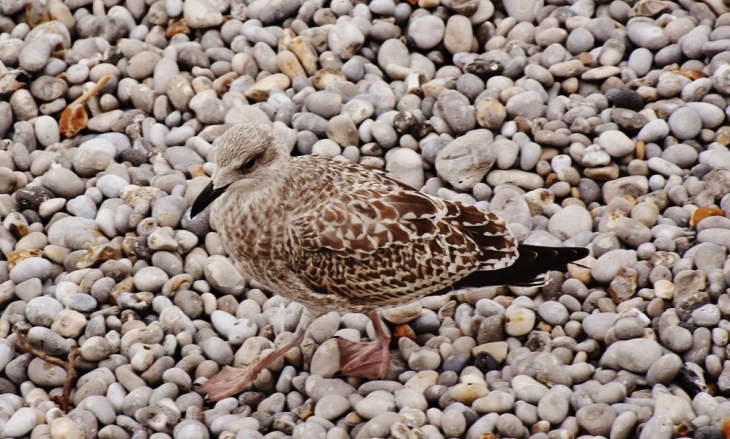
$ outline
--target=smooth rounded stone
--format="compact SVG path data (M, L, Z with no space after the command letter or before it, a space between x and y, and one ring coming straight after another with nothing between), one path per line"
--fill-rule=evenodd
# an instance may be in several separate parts
M447 90L440 93L436 102L437 107L442 117L453 131L460 135L473 129L476 125L476 117L474 113L474 109L469 106L469 99L457 90Z
M635 143L627 135L620 131L612 130L602 132L598 139L598 144L609 154L613 157L622 157L634 151L635 147Z
M169 280L169 276L161 269L157 267L144 267L137 272L134 276L133 280L136 290L143 291L156 292L160 291L165 283Z
M695 110L687 107L683 107L676 110L670 115L667 123L672 134L676 137L681 140L693 139L697 137L702 129L702 120Z
M71 338L76 338L86 326L87 321L85 315L73 310L62 310L56 317L51 327L51 329L64 337Z
M96 416L96 418L104 425L113 424L116 417L115 409L112 404L106 396L96 395L90 395L85 398L78 407L78 408L89 411Z
M348 60L354 56L360 49L365 41L365 37L358 26L351 22L339 22L328 31L327 36L328 47L342 60Z
M355 124L359 124L373 115L374 111L374 108L372 104L366 100L355 98L344 104L341 109L341 115L349 117Z
M509 2L509 5L505 4L505 8L509 17L513 18L518 22L533 22L537 16L538 13L544 4L543 0L534 1L520 0L519 1Z
M236 345L241 344L250 338L256 335L258 328L255 323L247 319L239 319L230 331L228 335L228 341Z
M570 407L568 398L562 392L554 391L549 391L539 400L537 407L537 413L540 418L549 422L554 425L558 425L564 420L568 413Z
M222 335L227 338L231 330L237 321L236 317L232 315L227 312L219 310L215 310L211 315L211 321L215 329Z
M368 6L371 12L381 15L386 15L390 16L394 15L396 7L394 0L373 0Z
M666 137L670 133L670 128L666 121L662 119L654 119L643 126L637 135L637 139L646 143L658 141Z
M177 227L182 217L187 206L186 205L184 198L178 195L169 195L155 200L152 207L151 216L157 219L158 225L162 227Z
M105 170L111 164L114 159L113 156L103 151L99 151L84 149L79 149L75 156L73 161L74 169L81 177L93 177L98 173Z
M507 112L504 106L497 98L491 97L486 97L488 98L478 100L474 106L476 120L478 125L491 130L495 130L501 128L507 116Z
M563 240L571 238L582 232L592 230L593 222L592 218L589 212L581 206L575 205L571 205L560 210L551 217L548 222L548 231L553 234L562 237Z
M683 422L690 422L695 419L696 416L690 404L690 401L682 397L669 394L662 394L656 397L656 405L654 411L654 416L666 416L675 424L679 424Z
M463 437L467 424L466 418L462 412L458 410L448 410L443 415L441 421L441 428L448 437Z
M120 347L120 352L122 355L126 355L133 344L138 343L151 344L160 343L164 336L164 332L160 326L156 324L151 324L148 326L136 327L126 332L122 337Z
M157 53L150 51L143 51L131 57L128 62L127 67L127 73L129 77L138 80L142 80L152 76L157 63L160 61L161 57Z
M65 217L53 223L48 230L47 236L50 244L65 248L72 250L87 249L90 244L97 242L107 242L101 240L97 222L91 219L74 217Z
M0 168L0 194L8 194L12 192L16 184L17 180L17 176L8 168Z
M517 375L512 379L511 384L515 392L517 399L532 404L537 404L539 401L548 391L547 387L527 375Z
M478 399L484 397L489 394L489 390L485 384L479 383L473 383L459 383L450 388L449 393L451 397L454 401L469 405ZM479 351L489 352L488 348Z
M579 409L576 413L576 419L579 425L589 433L595 435L608 436L612 426L617 416L613 409L607 404L599 403L585 406Z
M186 419L175 426L173 432L173 439L210 439L210 434L206 425L196 420Z
M715 128L722 124L726 117L722 109L713 104L705 102L687 102L686 107L695 111L701 118L704 128ZM708 80L707 86L709 87L712 82L709 78L702 78Z
M697 235L697 241L704 243L713 243L724 246L725 248L730 250L730 230L725 229L721 228L707 228L700 231Z
M326 157L330 158L334 158L342 153L342 149L335 141L328 139L323 139L316 142L312 147L312 154Z
M400 148L392 152L386 164L386 170L391 172L397 176L399 180L417 190L423 187L425 178L422 158L417 152L407 148Z
M164 153L164 157L173 168L182 172L188 172L191 166L201 166L205 164L204 160L190 148L179 146L173 146L166 149ZM195 133L191 128L189 135L190 138Z
M76 423L69 417L58 417L52 421L50 428L50 439L62 439L81 438L85 437L85 433L82 427Z
M25 315L29 322L34 325L39 326L51 327L54 321L63 309L63 305L59 301L52 297L46 296L41 296L33 299L25 305Z
M490 393L486 396L473 401L472 408L479 413L489 413L493 412L500 413L510 412L514 407L515 401L515 397L511 393L496 391Z
M629 438L634 430L637 422L637 415L632 411L625 411L617 416L611 429L610 437L616 439Z
M29 257L16 264L9 272L9 279L16 284L19 284L33 278L37 278L43 281L47 280L51 276L53 268L52 264L49 260L39 257Z
M389 75L395 79L403 79L410 71L410 56L407 48L400 40L392 38L385 41L381 46L378 52L377 57L378 64L383 71L390 71ZM406 68L400 75L391 68L389 69L389 65ZM394 77L392 73L396 73Z
M658 360L662 354L661 346L656 341L647 339L633 339L629 340L618 341L610 345L601 358L600 366L615 369L621 368L636 373L646 373L654 362Z
M374 140L384 148L389 149L393 147L397 144L398 138L397 134L394 128L389 124L384 121L380 120L376 120L372 125L371 132Z
M424 413L428 408L428 403L423 393L416 389L408 388L403 388L395 392L395 398L396 404L399 409L408 409L419 410Z
M209 0L184 1L183 14L185 22L188 26L194 29L206 28L220 25L223 21L223 17L216 4Z
M20 51L18 55L18 61L20 68L29 72L37 72L44 68L49 59L51 52L51 44L46 40L39 40L26 43Z
M543 100L540 94L535 91L527 91L513 96L506 103L505 108L508 114L513 117L521 116L529 120L535 119L541 116L543 111Z
M640 245L651 241L652 235L651 231L647 226L632 218L620 218L614 222L614 230L613 230L617 237L630 246L636 248Z
M505 326L505 332L511 336L518 337L528 333L534 328L536 317L534 311L517 305L511 305L505 310L504 318L507 320Z
M318 416L331 421L335 420L349 411L351 407L350 402L346 397L335 394L326 395L317 402L314 409L315 416Z
M629 39L638 46L652 51L656 51L668 46L671 42L668 33L660 27L650 22L644 22L634 21L627 29Z
M444 36L443 40L444 46L452 55L458 53L471 51L474 38L472 25L468 18L462 15L452 15L447 21L444 32Z
M106 174L99 178L97 182L96 187L108 198L119 198L121 189L128 185L130 183L122 177L118 175L114 174Z
M442 18L434 15L425 15L412 20L408 28L408 36L419 49L426 50L432 49L440 43L444 37L446 26Z
M639 338L644 335L644 322L635 317L631 317L627 318L621 318L616 321L615 330L615 337L623 340L635 338Z
M242 277L239 272L226 257L219 255L211 255L206 261L204 268L205 279L217 290L225 294L231 294L235 296L243 292L244 286L244 282Z
M699 326L711 328L717 325L720 320L721 316L721 312L718 306L714 304L708 304L694 310L692 314L691 322Z
M36 410L29 407L22 407L13 413L9 420L6 422L2 430L3 437L12 438L19 438L27 435L36 425L37 419Z
M50 114L58 112L66 105L66 100L61 98L68 90L68 83L61 79L48 76L42 76L35 81L31 85L30 91L33 96L38 99L47 103L41 104L39 108L42 114Z
M562 303L553 301L546 301L538 307L538 314L542 320L552 326L564 325L569 320L569 313L565 306Z
M644 176L635 176L622 177L611 181L607 181L603 186L602 191L603 198L606 204L615 198L627 195L637 198L647 193L649 188L648 179Z
M617 314L610 312L605 312L603 313L596 313L586 316L581 323L584 330L588 336L597 341L604 341L605 335L608 330L613 327Z
M622 383L614 381L605 384L589 392L592 400L597 403L613 404L622 402L626 397L627 390L625 385Z
M26 302L28 302L33 299L42 295L42 283L40 279L36 278L32 278L15 286L15 293L17 297Z
M111 343L106 338L99 336L94 336L87 339L80 347L79 351L82 358L88 361L100 361L108 358L112 354L113 350Z
M436 158L436 169L440 177L448 182L456 189L464 191L469 191L482 180L495 162L497 155L491 146L493 135L489 130L480 129L471 131L463 136L459 137L451 142L439 152Z
M668 416L661 415L657 416L656 415L649 418L649 420L644 424L644 428L642 429L642 433L639 437L642 439L669 439L673 436L674 424Z
M413 371L437 370L441 363L441 357L437 351L433 349L425 347L419 347L411 353L408 359L408 365Z
M422 303L419 301L415 301L406 304L384 309L382 311L382 315L385 320L396 325L409 323L415 320L421 316L423 307Z
M342 96L336 93L325 91L319 91L310 94L305 98L304 103L308 110L326 119L330 119L339 114L342 107Z
M681 168L690 168L697 162L698 156L697 150L686 144L675 144L667 147L663 150L661 158L674 164Z
M646 201L638 204L632 209L631 213L631 217L640 223L648 227L652 227L656 224L660 211L659 207L652 202Z
M355 404L355 411L365 419L372 419L381 414L389 411L393 412L396 408L394 396L383 391L376 391L371 393L366 397Z
M67 374L64 368L46 362L39 358L34 358L28 366L28 378L35 384L39 386L49 387L62 386L67 376Z
M206 356L217 363L221 366L233 364L234 354L229 344L217 337L209 337L203 344L203 350Z
M49 146L60 141L60 133L58 124L53 117L44 115L37 118L34 125L37 139L42 146Z
M573 29L568 36L565 42L565 47L571 54L576 55L584 52L588 52L593 49L595 41L593 34L587 29L583 27L578 27L580 28Z
M492 170L487 176L486 182L493 187L510 184L525 190L530 191L544 187L544 180L538 175L533 173L515 169L511 169L507 170Z
M78 217L93 219L96 217L97 211L97 207L95 202L88 196L82 195L71 200L66 204L66 208L68 212Z
M12 94L9 101L17 120L26 121L30 120L38 116L38 109L37 105L29 91L21 88Z
M343 147L354 145L357 145L359 140L357 127L353 121L349 116L338 114L330 119L327 125L327 134L328 138L334 141L338 144Z
M610 283L622 267L625 266L632 267L637 261L637 257L635 251L617 249L608 252L600 256L591 270L591 276L599 282Z
M83 194L86 188L82 180L71 170L64 168L53 168L44 174L42 180L42 185L53 192L56 196L68 199L71 199Z

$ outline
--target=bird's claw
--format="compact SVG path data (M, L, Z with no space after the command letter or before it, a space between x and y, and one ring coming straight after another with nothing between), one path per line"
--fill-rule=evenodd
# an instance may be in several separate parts
M235 395L246 389L246 387L256 379L256 375L254 375L250 369L244 369L225 366L221 371L212 377L200 387L207 392L207 398L213 402Z
M387 375L390 357L387 340L371 342L355 342L339 337L337 340L338 347L340 354L340 367L342 375L376 380L383 379Z

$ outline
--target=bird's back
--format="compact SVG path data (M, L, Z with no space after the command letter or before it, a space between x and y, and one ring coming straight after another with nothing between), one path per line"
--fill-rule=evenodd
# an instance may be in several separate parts
M303 197L293 205L289 220L291 235L289 261L292 271L314 291L345 301L349 306L364 310L400 304L441 290L477 271L498 269L510 266L517 259L516 242L504 223L494 215L460 203L454 203L428 196L392 179L383 171L311 156L292 159L297 191Z
M492 214L461 203L447 201L424 194L393 179L385 171L315 156L292 157L287 173L277 184L240 198L231 193L219 200L215 214L225 216L221 231L226 249L246 275L257 280L273 292L298 301L315 310L365 311L406 303L424 296L463 286L527 283L546 270L584 256L585 249L566 253L565 249L548 249L536 251L527 245L520 263L517 242L502 220Z

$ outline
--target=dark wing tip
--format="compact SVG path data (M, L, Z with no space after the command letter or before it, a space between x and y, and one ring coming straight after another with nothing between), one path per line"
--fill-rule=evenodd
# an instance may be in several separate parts
M475 272L455 284L453 288L495 286L500 285L510 285L527 286L540 284L537 278L548 271L557 269L571 262L582 259L589 255L589 249L578 247L547 247L519 244L518 248L519 256L513 265L502 269Z

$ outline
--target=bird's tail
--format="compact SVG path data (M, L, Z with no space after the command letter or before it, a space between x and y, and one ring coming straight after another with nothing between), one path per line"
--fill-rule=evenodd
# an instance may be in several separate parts
M569 263L586 257L589 253L588 249L579 247L547 247L519 244L518 248L519 256L513 265L503 269L479 271L473 273L453 285L455 289L470 287L479 287L503 285L524 286L539 286L544 284L544 274L548 271L557 269Z

